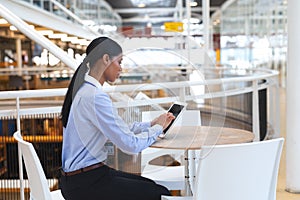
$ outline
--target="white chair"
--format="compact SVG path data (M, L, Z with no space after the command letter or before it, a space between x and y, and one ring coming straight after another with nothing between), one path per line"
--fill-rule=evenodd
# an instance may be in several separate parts
M258 142L238 144L207 146L203 146L201 152L201 159L197 171L194 195L190 197L162 196L162 200L213 200L276 200L276 189L279 165L284 139L282 138L275 139Z
M21 151L22 155L25 165L28 177L30 192L30 199L33 200L64 200L60 190L57 190L50 192L46 177L39 159L33 146L31 143L24 141L19 131L16 131L13 136L16 139L18 143L18 147Z
M185 190L185 167L183 163L179 166L160 166L149 164L149 160L150 161L162 155L171 155L176 160L183 161L184 150L167 149L163 149L153 148L150 147L142 151L141 157L142 169L142 176L146 177L153 180L157 183L166 187L170 190ZM200 110L186 110L176 122L175 126L190 126L201 125ZM142 113L142 121L150 121L166 111L148 111Z

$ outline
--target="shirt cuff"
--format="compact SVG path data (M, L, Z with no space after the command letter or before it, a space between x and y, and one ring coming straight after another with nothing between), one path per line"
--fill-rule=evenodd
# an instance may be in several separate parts
M162 133L163 129L163 127L161 125L157 124L151 127L151 128L155 134L157 136L158 136Z

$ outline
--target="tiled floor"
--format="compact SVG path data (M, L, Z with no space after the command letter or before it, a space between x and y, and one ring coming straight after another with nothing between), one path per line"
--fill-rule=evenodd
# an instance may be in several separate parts
M281 159L281 160L279 172L277 190L277 200L300 200L300 194L296 194L287 192L285 191L286 185L286 177L285 170L286 172L285 163L286 165L285 144L284 146ZM280 124L281 130L281 136L285 137L286 131L286 112L285 114L286 106L286 95L285 90L283 87L280 92L280 100L281 120Z

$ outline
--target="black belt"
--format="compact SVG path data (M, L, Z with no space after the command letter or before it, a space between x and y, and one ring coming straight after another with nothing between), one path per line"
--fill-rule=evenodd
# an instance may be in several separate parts
M64 176L70 176L82 173L82 172L86 172L97 168L101 167L105 165L104 163L100 162L101 163L97 163L83 168L73 171L69 172L65 172L62 170L61 169L61 174Z

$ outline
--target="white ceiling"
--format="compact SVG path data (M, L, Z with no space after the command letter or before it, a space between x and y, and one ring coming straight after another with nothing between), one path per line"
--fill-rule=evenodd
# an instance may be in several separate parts
M183 16L186 10L185 8L186 0L181 0L183 1L177 0L106 0L111 6L122 18L124 26L144 26L150 22L153 26L157 25L161 25L163 23L167 21L173 21L179 18L180 12L180 6L182 9ZM202 4L202 0L194 0L197 2L197 6L191 8L191 13L192 17L198 18L201 22ZM221 6L226 0L210 0L210 10L211 14L218 10ZM139 3L142 3L146 6L142 8L137 7Z

